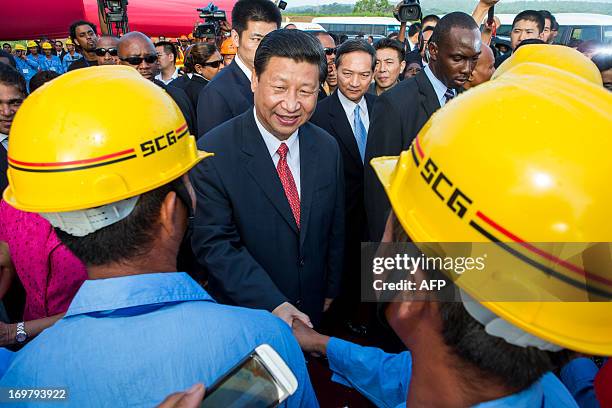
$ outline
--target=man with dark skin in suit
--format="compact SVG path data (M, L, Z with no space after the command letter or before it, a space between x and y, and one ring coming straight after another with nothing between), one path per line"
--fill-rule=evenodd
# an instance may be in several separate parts
M435 111L442 107L461 92L475 67L481 52L481 38L479 28L471 16L460 12L453 12L443 17L437 25L428 43L429 64L416 76L404 81L379 97L374 107L369 130L364 173L365 189L364 194L370 241L379 241L382 235L389 210L389 205L382 188L376 182L376 178L369 162L372 158L391 155L397 155L408 148L420 130Z

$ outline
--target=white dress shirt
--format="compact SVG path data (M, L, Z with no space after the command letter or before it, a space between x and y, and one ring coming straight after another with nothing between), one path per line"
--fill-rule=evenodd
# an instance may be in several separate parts
M179 76L178 73L179 69L177 68L176 67L175 71L169 80L165 80L162 78L162 74L161 72L155 76L155 80L156 79L162 82L166 85L168 85L168 84Z
M354 123L354 111L357 104L344 96L340 90L338 90L338 96L347 118L350 124L353 134L355 134ZM361 120L365 127L366 131L369 129L369 116L367 107L367 103L365 97L362 97L358 104L359 104L360 108L360 114Z
M445 94L448 88L448 87L441 82L434 74L429 66L425 66L424 71L429 80L432 85L437 96L441 107L445 105L446 101ZM457 95L456 90L452 89L455 96Z
M252 72L240 58L238 54L237 53L234 59L239 67L247 77L250 83L252 76Z
M8 151L8 135L0 133L0 143L4 148L4 149Z
M256 109L254 109L254 116L256 124L272 159L276 169L281 156L277 152L282 142L286 144L288 148L288 152L286 160L293 177L297 189L298 195L301 199L300 166L299 134L299 129L294 132L287 140L283 141L280 140L272 134L262 125L257 116Z

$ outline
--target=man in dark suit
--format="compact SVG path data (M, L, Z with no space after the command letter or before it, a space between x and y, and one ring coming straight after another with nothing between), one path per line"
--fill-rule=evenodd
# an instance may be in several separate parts
M237 53L231 64L220 72L202 92L199 97L197 107L199 136L203 135L222 123L239 115L253 106L253 94L251 88L251 78L253 69L255 52L262 38L270 32L279 28L282 18L278 7L272 2L268 0L239 0L234 6L232 13L232 38L237 49Z
M352 320L360 302L360 243L366 240L366 222L363 193L363 163L370 115L376 96L367 93L376 68L376 50L364 40L349 40L338 47L335 62L338 75L338 90L318 104L311 122L329 132L338 142L343 161L345 188L345 251L341 297L337 305L341 318Z
M180 109L187 122L191 134L197 135L197 122L193 106L185 92L181 89L171 85L166 85L162 82L155 79L158 70L157 63L158 56L154 45L151 40L147 36L140 32L135 31L126 34L121 38L118 44L118 56L122 65L130 66L136 69L145 78L151 81L165 90L173 99Z
M340 152L336 141L325 131L307 122L315 109L319 84L325 77L326 66L322 49L312 36L297 30L276 30L263 39L255 57L253 84L255 107L214 129L199 140L198 146L215 153L208 164L198 165L190 174L197 198L197 206L193 229L193 248L200 262L209 272L209 290L218 301L249 307L267 309L291 325L293 318L317 324L324 310L338 294L344 243L344 190Z
M7 176L8 160L7 152L8 148L8 137L12 122L16 113L27 94L26 82L22 75L14 68L5 64L0 64L0 196L8 184Z
M365 184L365 205L368 223L369 239L373 241L380 241L384 230L390 206L383 189L369 163L372 158L383 156L397 155L408 148L418 133L433 113L457 95L471 74L479 57L481 45L479 29L472 17L462 12L453 12L443 17L436 26L428 43L429 65L414 77L404 81L379 97L373 109L366 152L366 165L364 170Z

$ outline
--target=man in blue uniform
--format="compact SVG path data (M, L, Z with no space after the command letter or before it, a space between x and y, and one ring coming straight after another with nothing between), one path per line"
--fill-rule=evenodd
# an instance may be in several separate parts
M65 72L64 67L61 60L59 56L52 54L53 50L53 46L49 43L45 42L42 47L44 55L42 59L41 70L52 71L61 74Z

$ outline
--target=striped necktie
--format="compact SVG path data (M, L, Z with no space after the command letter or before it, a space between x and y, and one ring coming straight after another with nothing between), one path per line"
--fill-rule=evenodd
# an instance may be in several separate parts
M447 103L456 96L453 89L449 88L448 87L444 95L445 99L445 103Z
M367 139L367 130L361 119L360 112L360 106L356 104L354 112L354 134L358 147L362 162L364 162L365 151Z

